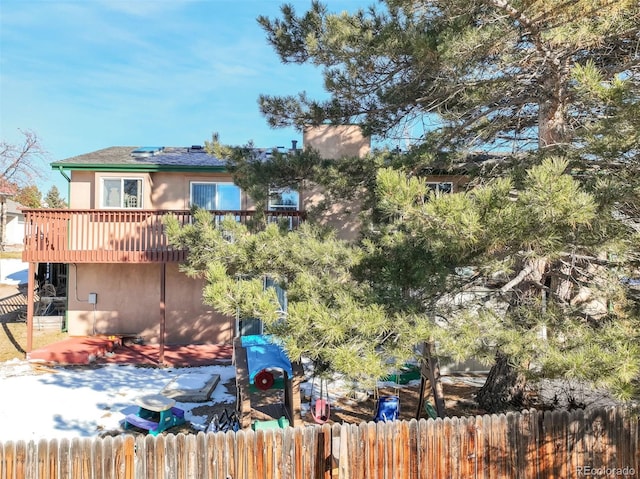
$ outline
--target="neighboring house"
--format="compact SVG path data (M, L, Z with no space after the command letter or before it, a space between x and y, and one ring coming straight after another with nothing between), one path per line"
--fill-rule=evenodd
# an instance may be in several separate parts
M174 344L231 342L238 329L235 319L217 313L202 302L203 279L190 279L178 269L186 253L170 246L164 233L163 218L170 214L176 215L183 224L191 220L190 206L195 205L211 211L212 216L220 218L229 212L242 222L255 213L255 203L232 180L223 161L208 155L201 146L185 147L111 147L56 162L51 165L69 180L69 209L25 209L25 247L22 258L29 263L29 294L33 295L37 280L53 282L59 296L66 296L66 323L70 336L107 335L135 337L151 343ZM292 227L298 226L309 198L302 192L284 191L269 202L267 217L276 220L287 218ZM358 133L356 140L368 152L369 140ZM340 136L346 128L337 127L338 139L345 147L350 143ZM66 266L62 275L49 275L50 271L61 271L60 265Z
M23 207L22 205L8 198L5 203L5 213L6 217L5 234L3 241L4 245L9 246L22 248L25 233Z

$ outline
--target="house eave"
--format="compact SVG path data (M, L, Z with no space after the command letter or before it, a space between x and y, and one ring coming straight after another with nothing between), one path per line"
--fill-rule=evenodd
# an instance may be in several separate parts
M53 170L108 172L132 172L139 173L162 172L186 172L190 173L197 172L205 172L209 173L216 172L227 172L226 166L197 166L175 165L141 164L116 164L112 165L100 164L79 164L55 162L51 164Z

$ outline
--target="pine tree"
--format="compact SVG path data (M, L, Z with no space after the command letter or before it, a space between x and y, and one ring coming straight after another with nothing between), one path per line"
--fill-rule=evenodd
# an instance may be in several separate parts
M354 280L350 270L360 261L361 255L358 249L308 224L295 231L289 231L271 223L262 231L252 232L231 217L216 225L207 211L197 210L192 224L181 227L175 218L170 218L167 224L167 233L171 243L190 251L182 270L188 275L205 277L207 283L203 294L204 302L211 305L219 312L244 319L255 318L262 320L268 333L278 337L291 360L312 359L317 375L341 373L348 379L370 386L379 378L391 373L394 365L389 361L406 359L407 351L401 351L391 338L392 324L382 308L367 300L368 290L365 284ZM287 306L284 310L274 289L264 287L266 277L287 292Z
M575 102L572 73L575 66L593 62L608 80L621 75L637 83L637 37L640 26L640 7L636 0L531 0L435 1L389 0L367 10L354 13L330 14L325 6L315 0L308 12L298 16L292 5L283 5L280 19L258 18L270 41L284 63L309 63L324 67L325 86L330 95L328 100L312 100L303 93L286 97L260 96L261 109L272 126L319 124L326 121L362 124L367 133L380 136L413 137L415 143L427 143L430 148L459 151L496 149L504 151L527 151L533 148L563 148L574 139L574 129L598 115L601 111Z
M58 188L54 184L49 190L45 196L43 202L49 208L66 208L67 205L63 198L61 198Z
M376 280L399 308L420 311L432 318L432 340L438 344L440 354L459 360L474 357L491 363L495 357L497 361L478 399L486 410L495 411L522 406L528 377L558 377L576 379L607 387L626 399L636 394L640 375L640 323L636 304L629 295L623 278L633 271L633 245L637 237L633 230L613 218L609 209L605 208L568 173L568 161L550 159L528 171L520 188L508 179L498 179L468 192L445 195L430 194L425 182L394 170L382 170L379 175L379 204L390 220L388 230L374 245L377 261L364 272ZM393 286L409 293L405 304L397 303L402 294L393 292ZM429 201L416 201L425 196Z
M391 190L375 199L370 188L367 192L374 226L366 244L370 257L362 262L376 292L403 310L440 315L437 307L473 286L456 272L471 270L483 288L497 289L508 298L503 316L507 325L518 319L500 338L487 337L497 361L481 395L485 408L500 409L522 397L529 361L520 346L522 337L530 340L541 324L529 318L591 316L583 309L604 300L616 312L600 323L628 332L624 322L636 314L616 274L629 266L635 247L632 226L638 194L637 108L640 90L637 37L640 27L640 3L628 0L527 1L491 0L470 3L463 0L426 2L390 0L364 11L333 15L318 1L299 17L291 5L282 6L282 19L259 18L268 38L284 62L322 65L330 99L318 102L305 96L261 97L261 109L272 126L359 122L367 133L389 138L412 136L413 147L404 157L387 162L398 169L396 200L390 201ZM487 195L484 202L501 201L505 209L488 209L504 222L486 230L487 211L479 210L474 196L455 195L446 199L432 199L419 216L423 222L439 217L439 229L422 234L414 217L418 177L436 162L445 167L454 159L474 160L470 152L501 154L500 167L491 174L506 178L474 193ZM584 205L572 201L588 193L595 216L585 224L563 224L562 216L580 218ZM476 330L476 341L485 341L475 325L476 305L456 313L462 331ZM558 195L542 206L530 192L535 181ZM569 375L581 358L568 354L554 357L570 358L555 372ZM543 170L528 168L558 153L571 160L570 165L559 160L545 164ZM507 191L532 203L517 211ZM632 382L628 376L618 384L618 390L628 395ZM360 178L373 178L379 165L372 163ZM451 353L446 336L438 341L445 354ZM397 209L392 216L379 215L392 205ZM611 350L628 344L620 336ZM478 250L473 241L480 236L485 242ZM477 318L488 321L493 315L486 311ZM477 185L490 181L486 174L476 180ZM603 293L603 281L612 287ZM589 341L601 344L593 333ZM636 353L620 355L637 359ZM555 370L546 362L544 371Z

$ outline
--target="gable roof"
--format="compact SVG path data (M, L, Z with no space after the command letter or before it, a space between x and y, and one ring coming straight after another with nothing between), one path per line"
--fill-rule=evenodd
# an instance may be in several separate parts
M114 146L51 163L52 169L63 170L116 171L139 172L170 171L197 171L215 172L226 171L225 161L208 154L202 147L159 147L155 148L123 146ZM136 150L140 151L140 154L131 154Z
M6 213L7 215L16 216L23 216L22 209L25 208L22 204L7 198L6 203Z
M0 177L0 195L3 196L12 196L16 194L17 192L17 187L13 184L8 181L3 177Z

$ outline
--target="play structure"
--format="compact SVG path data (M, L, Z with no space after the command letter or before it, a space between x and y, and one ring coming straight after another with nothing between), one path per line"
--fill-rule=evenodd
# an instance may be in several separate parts
M129 429L133 427L148 431L152 436L156 436L160 433L172 427L185 423L184 412L182 409L175 407L175 400L158 394L156 395L149 395L140 397L135 400L138 410L136 414L130 414L126 416L124 424L124 429Z
M280 345L269 335L248 335L239 337L234 340L234 362L236 373L238 419L242 429L264 429L268 427L277 427L296 426L301 424L300 384L304 376L300 363L292 363Z

